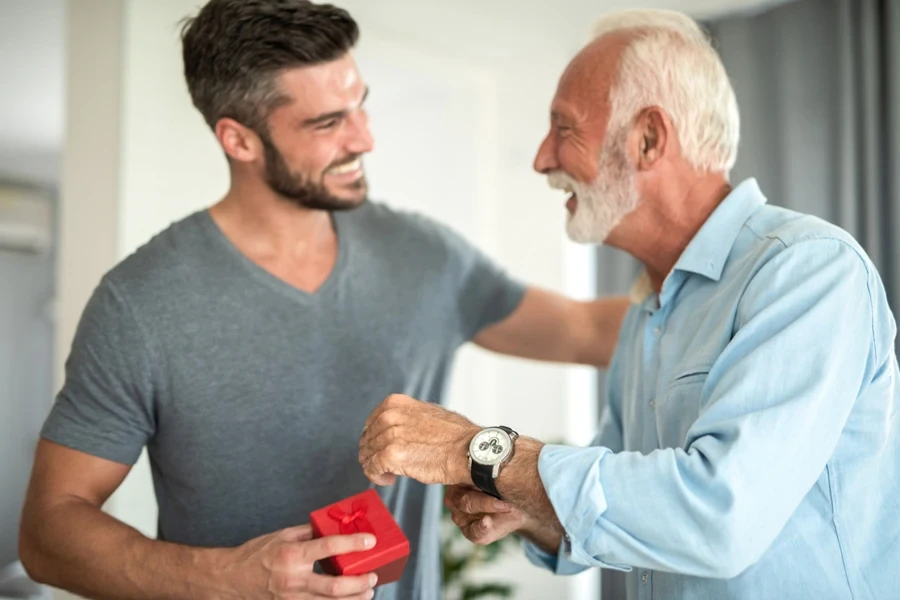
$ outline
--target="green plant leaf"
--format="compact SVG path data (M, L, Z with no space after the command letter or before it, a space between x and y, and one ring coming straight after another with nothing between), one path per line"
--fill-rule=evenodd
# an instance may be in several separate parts
M459 579L462 575L468 565L471 561L471 556L457 556L445 554L443 558L443 579L446 584L450 584Z
M467 585L463 587L460 600L471 600L491 596L503 598L507 598L512 597L513 589L510 585L495 583L488 583L480 585Z

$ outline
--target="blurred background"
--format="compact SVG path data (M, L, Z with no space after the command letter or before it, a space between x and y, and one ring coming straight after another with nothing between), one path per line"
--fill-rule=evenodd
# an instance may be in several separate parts
M183 82L177 21L196 10L202 0L0 0L0 568L15 562L18 519L38 431L61 380L62 365L83 306L102 274L168 224L220 198L228 184L226 164L215 140L192 105ZM635 4L622 0L336 0L358 20L363 34L355 56L371 89L369 111L377 148L367 162L373 198L428 214L450 224L522 279L580 297L627 291L637 266L619 252L572 245L564 236L563 198L530 169L533 157L546 130L549 104L562 68L588 38L591 22L605 11ZM845 227L862 242L880 270L894 307L900 300L899 205L897 179L900 150L900 0L660 0L642 5L684 10L709 27L736 88L742 116L742 142L733 182L755 175L771 203L813 213ZM451 393L451 406L479 422L509 422L530 436L576 444L589 443L603 402L603 376L589 369L555 367L495 357L468 347L459 359ZM471 561L462 573L466 582L510 584L514 599L607 599L621 597L617 577L593 571L571 578L557 578L531 567L514 548L486 562ZM107 506L108 511L152 536L155 531L155 502L145 456Z

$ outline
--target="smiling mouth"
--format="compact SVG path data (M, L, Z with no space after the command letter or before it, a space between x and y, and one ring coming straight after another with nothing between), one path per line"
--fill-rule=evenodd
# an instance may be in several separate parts
M557 188L569 194L565 202L565 206L567 210L570 214L574 214L577 208L578 200L577 195L571 185L564 185Z
M362 160L358 158L348 162L331 168L326 172L330 175L341 176L349 176L361 173L362 169Z

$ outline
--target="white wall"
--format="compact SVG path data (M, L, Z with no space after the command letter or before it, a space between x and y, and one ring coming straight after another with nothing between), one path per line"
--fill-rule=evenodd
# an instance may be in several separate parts
M63 119L63 64L65 0L2 0L0 4L0 113L0 176L55 185L58 181Z
M58 222L59 243L57 273L55 389L59 389L63 380L63 367L82 311L100 277L117 262L120 166L121 68L123 4L98 0L78 0L71 4L66 24L66 77L68 81L65 106L66 125L62 151L64 158L61 177ZM73 598L65 592L55 591L54 596L59 600Z
M10 244L0 244L0 458L0 569L17 559L17 538L22 505L30 474L35 444L52 395L53 329L49 307L55 286L54 249L38 252L27 251L8 240ZM62 120L62 46L64 17L61 0L36 0L32 2L0 2L0 220L14 217L18 204L46 210L52 224L59 173L59 126Z

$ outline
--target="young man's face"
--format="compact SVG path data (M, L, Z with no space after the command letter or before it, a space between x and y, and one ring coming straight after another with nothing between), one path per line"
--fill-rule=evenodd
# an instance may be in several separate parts
M265 147L265 176L270 187L283 196L305 207L328 210L352 209L366 200L367 186L361 157L372 150L373 142L363 104L368 92L351 55L347 54L340 59L319 65L288 70L278 77L279 90L290 98L290 102L275 109L268 119L268 134L261 136Z

